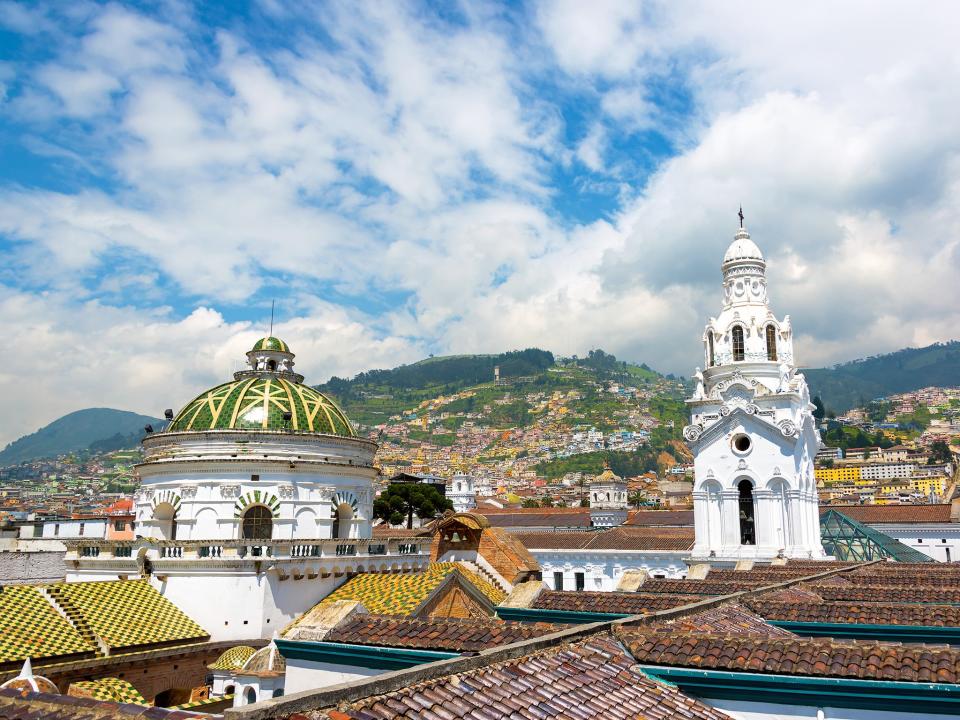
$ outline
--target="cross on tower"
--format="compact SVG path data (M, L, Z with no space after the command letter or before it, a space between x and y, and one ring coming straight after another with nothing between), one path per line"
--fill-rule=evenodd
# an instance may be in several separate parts
M741 230L743 228L744 214L742 209L742 205L741 204L738 215L739 217Z

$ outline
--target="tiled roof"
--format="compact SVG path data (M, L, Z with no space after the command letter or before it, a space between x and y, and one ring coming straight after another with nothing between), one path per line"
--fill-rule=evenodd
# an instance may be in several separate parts
M858 602L798 603L780 602L758 598L751 598L744 601L746 605L768 620L799 622L898 625L950 627L960 627L960 607L945 605L906 605L890 603Z
M125 704L119 705L113 702L55 694L32 693L3 689L0 693L0 717L4 720L110 720L120 717L132 719L139 718L154 720L200 720L215 716L133 704Z
M709 577L704 580L686 580L658 579L648 580L640 587L644 593L676 593L696 595L725 595L755 589L762 586L772 584L770 581L742 579L738 580L726 580L712 581Z
M729 716L681 693L676 687L651 680L636 668L634 659L611 637L599 637L585 642L567 645L555 651L540 653L454 676L419 684L381 696L371 697L340 711L327 711L332 720L380 720L434 718L449 720L508 717L515 718L602 718L609 720L644 718L651 720L682 718L686 720L729 720Z
M760 569L755 569L744 571L721 569L710 569L706 579L712 581L757 581L766 584L773 584L788 581L792 579L807 577L817 573L809 568L792 568L785 566L778 567L774 566L767 566Z
M591 521L589 509L585 508L524 508L520 509L506 509L494 511L485 509L481 511L493 527L591 527Z
M133 580L63 583L47 586L50 594L82 634L89 632L111 649L127 648L180 641L202 641L209 637L208 633L163 596L144 579Z
M532 624L472 619L437 619L423 620L412 618L358 614L332 630L324 637L324 641L392 647L403 647L464 652L470 652L542 636L556 631L559 627L545 623Z
M85 640L57 611L35 586L4 586L0 592L0 663L21 662L29 657L35 659L82 653L95 653L95 647Z
M360 602L368 612L384 615L408 615L417 609L451 572L458 571L495 605L503 601L505 595L501 590L457 563L432 563L424 572L400 574L362 573L353 577L323 600L325 604L340 600L350 600Z
M694 527L694 510L637 510L629 512L627 526L681 526Z
M728 635L671 635L664 633L622 631L621 638L639 663L644 664L777 674L836 677L894 681L956 683L960 675L960 650L938 646L888 644L862 641L838 641L827 638L762 638Z
M693 528L671 528L619 527L601 531L515 532L514 536L529 549L580 549L672 551L686 551L692 547L694 540Z
M642 614L676 607L704 599L699 596L659 594L647 594L642 592L542 591L531 606L536 609L623 614Z
M960 588L933 587L918 585L900 585L894 586L878 585L841 586L837 585L815 585L815 591L825 601L855 601L864 602L960 604Z
M925 505L832 505L821 508L821 514L831 510L836 510L857 521L869 524L880 524L884 523L899 524L950 523L951 505L947 504L927 504Z
M233 670L242 667L247 660L256 652L255 648L248 646L240 645L228 649L221 654L214 663L207 666L209 670Z
M80 697L89 697L95 700L107 701L117 703L128 703L142 705L147 705L146 700L138 690L127 681L113 676L90 681L80 681L71 683L70 691L77 690Z
M769 624L760 616L738 603L728 603L697 613L683 616L659 625L658 629L690 633L728 634L742 636L767 637L796 637L793 633Z

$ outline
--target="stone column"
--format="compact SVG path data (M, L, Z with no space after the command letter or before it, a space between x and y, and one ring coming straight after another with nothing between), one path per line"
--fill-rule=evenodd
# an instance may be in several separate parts
M741 547L740 543L739 500L739 493L737 489L726 489L721 492L721 510L723 537L722 543L724 552L717 555L726 554L736 555Z

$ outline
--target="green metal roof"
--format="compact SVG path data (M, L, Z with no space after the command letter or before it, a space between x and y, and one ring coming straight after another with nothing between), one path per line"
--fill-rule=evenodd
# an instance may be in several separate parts
M253 351L268 350L274 350L289 353L290 351L288 346L285 342L278 338L271 336L260 339L256 342L252 349Z
M822 515L820 520L822 544L827 553L843 561L866 561L889 558L902 562L935 562L932 558L869 526L854 520L833 508Z
M330 434L353 437L356 433L346 415L330 398L308 386L274 375L260 375L234 380L217 386L203 393L186 405L168 426L167 431L200 431L226 429L277 430ZM286 412L292 413L289 422L283 418Z

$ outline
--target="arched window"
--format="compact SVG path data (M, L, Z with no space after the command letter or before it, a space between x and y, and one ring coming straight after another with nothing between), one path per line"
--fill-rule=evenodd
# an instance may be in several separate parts
M766 327L766 339L767 359L770 361L775 361L778 359L776 337L776 329L774 325L771 324Z
M269 361L268 359L266 366L267 366L267 370L272 372L276 371L276 366L277 368L276 362L274 359L270 359Z
M257 697L256 690L252 687L248 687L244 693L246 702L246 704L253 704L257 702Z
M176 518L178 509L168 502L162 502L157 505L153 513L154 520L158 521L158 526L162 539L172 540L176 540L177 525Z
M272 536L272 513L267 507L260 505L254 505L247 510L243 515L242 522L242 539L255 539L259 540L270 539Z
M756 540L754 506L752 494L752 483L748 480L743 480L738 484L739 500L739 518L741 542L742 545L756 545Z
M742 326L737 325L732 328L732 343L733 361L743 361L745 357L744 334Z
M708 330L708 367L713 367L715 364L715 356L714 345L713 332Z
M353 516L352 509L349 504L343 504L334 510L333 519L332 538L348 538L350 530L351 521Z

